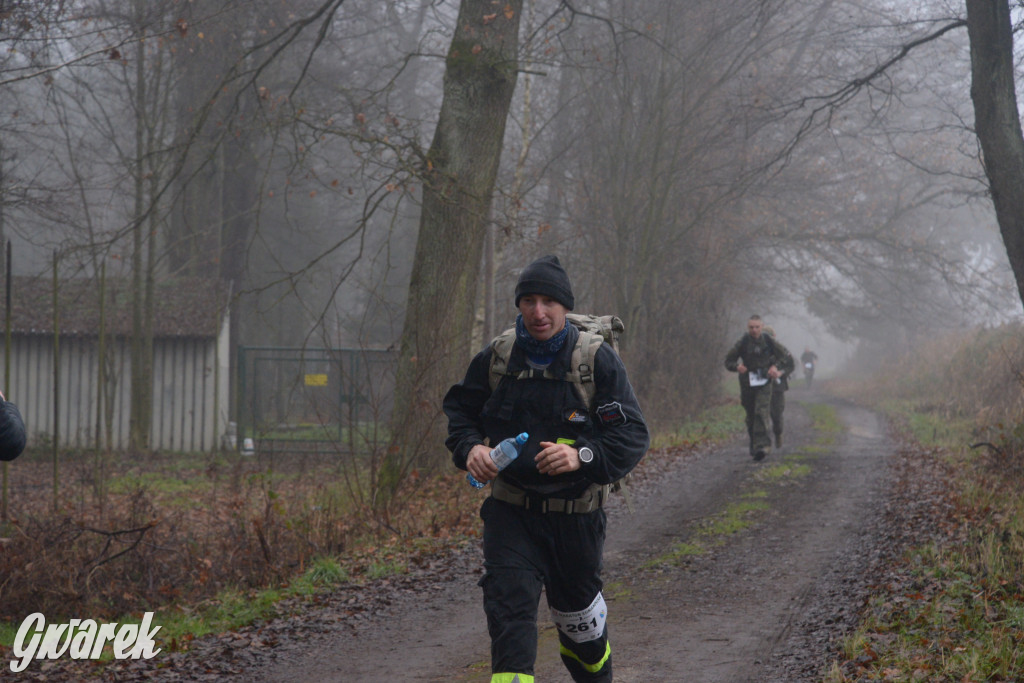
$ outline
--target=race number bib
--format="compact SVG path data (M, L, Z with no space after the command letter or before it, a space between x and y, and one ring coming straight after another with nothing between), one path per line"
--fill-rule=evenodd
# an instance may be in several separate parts
M766 371L762 370L749 372L749 385L752 387L757 387L762 386L768 383L769 379L767 376Z
M810 362L806 362L804 365L805 368L809 369L813 368L813 363Z
M607 615L607 608L602 593L598 593L594 600L589 607L583 610L574 612L560 612L552 608L551 613L552 620L560 632L575 642L580 643L598 639L604 634Z

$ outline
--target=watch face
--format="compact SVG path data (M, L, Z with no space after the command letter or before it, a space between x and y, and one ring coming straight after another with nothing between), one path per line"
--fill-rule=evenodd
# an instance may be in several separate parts
M578 451L580 462L588 463L592 461L594 456L593 451L588 447L583 447Z

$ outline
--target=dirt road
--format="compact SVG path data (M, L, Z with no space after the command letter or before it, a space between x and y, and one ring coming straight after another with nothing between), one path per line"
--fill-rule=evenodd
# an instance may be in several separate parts
M869 411L838 403L830 404L844 427L839 433L814 429L808 408L826 399L796 388L788 394L786 445L759 464L751 461L744 442L666 462L632 488L635 512L629 515L621 499L611 505L605 575L616 682L724 683L817 680L829 648L851 622L864 595L863 572L874 555L893 447L886 437L883 423ZM489 652L478 586L480 558L475 550L452 560L441 572L450 578L428 593L405 588L359 616L358 623L343 617L344 599L318 613L296 616L302 637L275 636L272 648L246 648L246 657L236 662L237 680L369 682L388 681L489 681ZM557 656L557 641L542 600L541 644L535 677L544 682L570 681Z

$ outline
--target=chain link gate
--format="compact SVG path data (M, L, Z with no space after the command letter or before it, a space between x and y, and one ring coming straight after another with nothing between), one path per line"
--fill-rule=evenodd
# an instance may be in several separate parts
M238 351L237 444L240 449L249 437L260 457L287 454L358 454L373 447L386 431L381 429L390 417L393 394L396 354L385 350L241 346Z

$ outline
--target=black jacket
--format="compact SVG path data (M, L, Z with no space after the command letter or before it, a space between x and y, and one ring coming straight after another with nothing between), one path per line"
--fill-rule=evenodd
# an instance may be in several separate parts
M12 461L21 454L26 444L26 430L20 413L13 403L0 399L0 461Z
M607 343L595 354L595 410L588 410L573 385L561 379L503 377L492 394L489 375L492 349L490 345L474 357L462 382L452 386L445 396L443 407L449 421L447 444L457 468L465 469L468 452L487 437L492 446L502 439L528 431L529 438L520 455L500 476L512 485L548 496L567 498L579 496L591 483L609 484L623 477L641 460L649 445L649 432L619 355ZM539 451L541 441L556 442L560 439L567 440L576 448L588 445L596 455L591 463L583 463L580 470L553 476L538 471L534 458ZM558 377L564 377L579 332L570 324L567 340L549 369ZM528 368L524 352L516 344L509 360L508 373L515 373Z
M724 363L726 369L732 372L736 372L741 359L748 371L765 371L773 365L785 376L791 374L795 368L795 363L792 355L787 348L766 333L762 333L756 341L749 333L745 333L726 354ZM741 388L749 388L749 375L745 373L739 376Z

